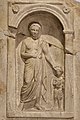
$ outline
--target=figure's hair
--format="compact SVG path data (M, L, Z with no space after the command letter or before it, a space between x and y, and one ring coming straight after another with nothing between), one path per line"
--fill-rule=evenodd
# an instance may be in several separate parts
M32 21L34 22L29 23L28 28L28 30L30 30L30 26L33 24L36 24L40 26L41 29L42 27L42 25L38 22Z

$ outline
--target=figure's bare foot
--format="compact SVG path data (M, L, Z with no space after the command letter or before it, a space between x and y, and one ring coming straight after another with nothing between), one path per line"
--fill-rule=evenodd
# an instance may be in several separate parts
M36 104L35 107L37 110L44 110L44 108L38 104Z
M24 103L20 103L18 107L20 110L23 110L23 107Z

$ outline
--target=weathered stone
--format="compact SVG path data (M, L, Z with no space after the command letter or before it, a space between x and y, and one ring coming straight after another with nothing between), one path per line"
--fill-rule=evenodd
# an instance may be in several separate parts
M0 3L0 107L0 119L3 120L61 120L79 120L80 118L80 61L80 27L79 29L80 23L80 4L75 1L71 0L26 0L1 0Z

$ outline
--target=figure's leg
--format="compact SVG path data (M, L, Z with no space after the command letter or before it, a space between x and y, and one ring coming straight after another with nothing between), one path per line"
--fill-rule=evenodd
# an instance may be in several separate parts
M58 109L61 110L62 110L62 99L58 99Z
M64 109L62 107L63 101L62 103L63 99L63 93L61 89L59 89L58 94L58 106L59 110L60 110Z
M24 103L20 102L18 107L20 111L21 110L22 112L24 104Z
M31 67L31 66L30 62L29 64L25 64L24 73L24 81L23 85L21 89L21 95L20 93L21 102L19 106L21 106L19 107L23 109L24 105L23 104L27 102L32 100L33 99L35 95L34 82L34 66ZM22 108L22 106L23 106L23 107Z
M29 64L25 64L24 73L24 80L27 84L31 82L34 78L34 63L32 66L29 62Z
M42 93L42 79L43 81L42 74L43 74L42 71L42 63L41 65L42 61L43 60L40 61L39 59L38 63L39 61L38 66L37 64L35 70L37 74L35 74L36 76L36 80L38 81L36 81L38 85L37 86L36 93L36 97L35 106L37 110L43 110L45 108L43 108L41 103Z
M54 102L55 110L58 106L58 98L57 89L55 89L54 96Z

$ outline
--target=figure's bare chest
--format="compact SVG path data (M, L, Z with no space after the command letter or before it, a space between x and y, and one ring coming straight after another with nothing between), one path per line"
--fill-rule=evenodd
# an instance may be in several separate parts
M37 50L39 46L39 44L38 40L34 41L28 41L25 43L26 47L26 50Z

